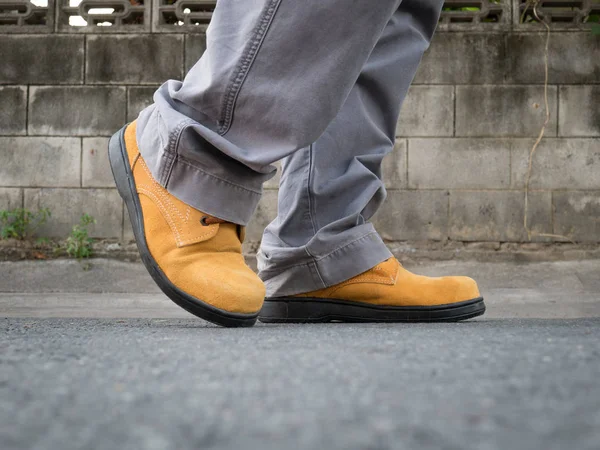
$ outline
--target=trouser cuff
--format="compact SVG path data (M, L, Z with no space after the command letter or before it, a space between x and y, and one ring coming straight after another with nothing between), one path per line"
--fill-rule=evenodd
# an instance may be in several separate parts
M210 174L184 160L177 158L172 162L170 173L165 188L173 195L185 203L205 213L236 224L246 226L253 214L261 197L261 193L244 188Z
M286 296L309 292L329 287L347 280L359 274L367 271L382 262L393 256L379 235L375 232L370 232L322 257L314 258L310 262L289 267L279 271L275 268L260 271L260 275L266 285L267 297L277 297Z

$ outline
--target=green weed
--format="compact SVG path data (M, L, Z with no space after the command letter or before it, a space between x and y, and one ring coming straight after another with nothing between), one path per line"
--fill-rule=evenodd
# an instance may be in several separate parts
M80 219L80 223L74 226L71 233L66 241L66 253L70 256L79 259L88 258L92 256L92 240L89 236L88 226L96 223L96 220L91 216L87 214L83 214Z
M41 209L37 212L33 212L23 208L17 208L9 210L0 210L0 238L7 239L11 238L21 240L27 239L38 227L44 224L51 215L49 209L45 208Z

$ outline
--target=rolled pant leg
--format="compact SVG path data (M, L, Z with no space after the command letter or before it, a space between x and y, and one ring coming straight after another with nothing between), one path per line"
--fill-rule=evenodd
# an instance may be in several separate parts
M204 212L238 224L247 224L261 195L263 183L274 174L272 163L315 141L338 113L387 23L398 7L400 0L354 0L219 0L207 33L207 50L182 82L171 80L159 88L154 97L154 103L140 114L137 126L137 139L141 152L155 179L177 198Z
M393 149L396 125L401 105L424 52L428 46L439 18L443 0L403 0L399 8L391 18L337 117L315 143L292 154L283 161L278 204L278 217L265 230L258 258L259 274L266 284L268 296L280 296L312 291L336 284L368 270L392 255L369 220L385 200L386 192L381 176L381 164L384 156Z

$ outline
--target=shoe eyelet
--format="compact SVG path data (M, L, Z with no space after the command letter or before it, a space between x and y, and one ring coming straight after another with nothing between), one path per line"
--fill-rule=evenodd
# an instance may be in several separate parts
M204 226L209 226L209 224L205 221L209 218L206 216L204 216L200 219L200 223Z

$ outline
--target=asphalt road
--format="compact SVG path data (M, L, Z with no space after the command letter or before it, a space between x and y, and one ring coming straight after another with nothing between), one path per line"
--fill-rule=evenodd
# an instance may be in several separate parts
M211 449L375 449L400 448L483 449L598 449L600 445L600 319L552 320L522 319L482 320L453 324L367 325L345 324L268 326L262 324L252 329L222 329L191 319L0 319L0 447L4 449L55 449L160 450L194 448Z

